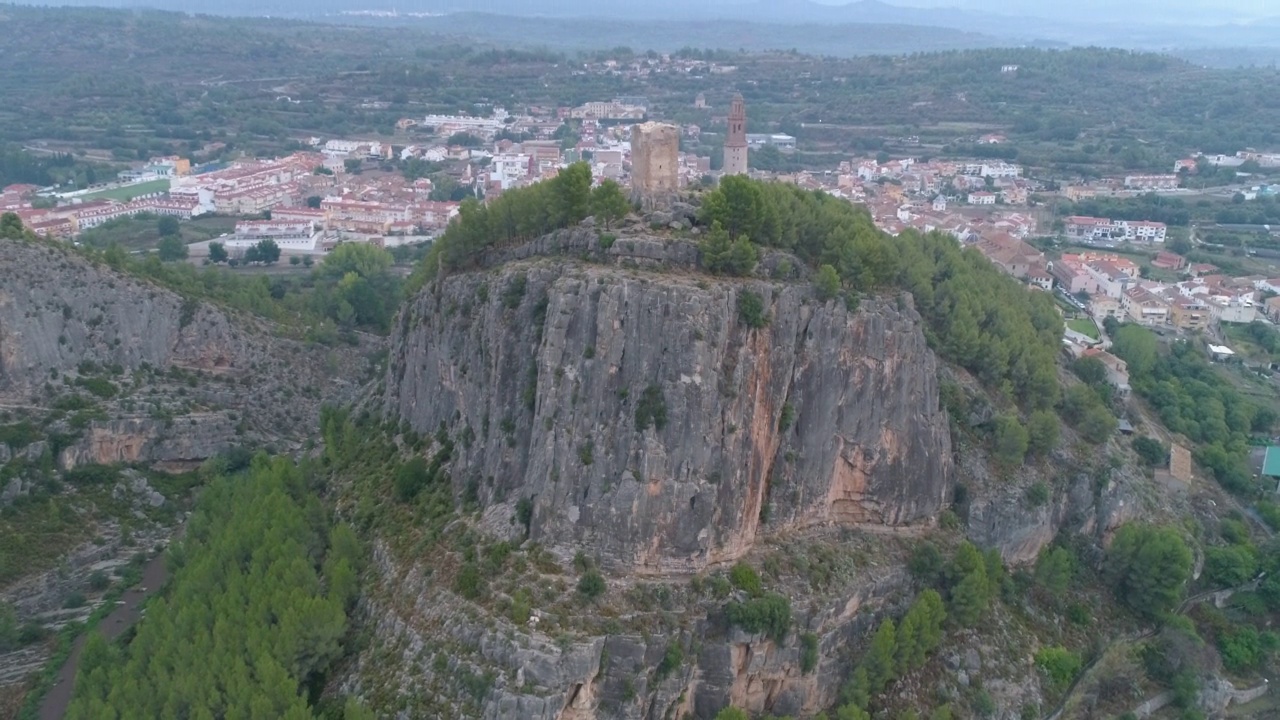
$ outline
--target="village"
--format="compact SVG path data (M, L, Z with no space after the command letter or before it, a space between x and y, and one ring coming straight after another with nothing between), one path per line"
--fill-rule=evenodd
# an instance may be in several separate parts
M655 183L672 193L712 185L723 176L742 175L790 183L865 206L880 229L893 236L909 230L946 233L987 257L1009 275L1056 295L1072 321L1066 340L1072 353L1106 349L1104 322L1109 318L1174 331L1214 331L1222 325L1280 320L1280 278L1234 276L1164 249L1171 229L1157 221L1071 216L1055 221L1042 200L1051 194L1071 200L1181 192L1181 181L1201 163L1231 167L1251 162L1267 167L1280 166L1280 155L1245 151L1237 155L1180 159L1169 175L1130 175L1056 187L1028 176L1022 165L991 159L850 158L829 169L780 173L751 168L751 154L768 145L784 153L795 152L796 138L781 133L747 134L745 102L737 94L726 109L722 167L712 169L712 158L682 149L696 146L700 127L649 122L646 97L619 97L574 107L528 108L518 116L498 107L483 115L429 115L396 123L404 142L312 137L298 139L307 149L279 158L247 158L203 165L175 156L154 158L120 173L118 184L69 192L26 185L8 186L0 194L0 211L14 211L36 234L73 240L84 232L121 218L152 215L188 220L204 216L236 217L234 231L217 240L234 260L267 239L287 255L323 255L341 242L371 243L384 248L428 242L443 232L466 198L493 199L507 191L551 178L571 162L587 162L596 183L612 179L636 194ZM587 72L659 72L663 62L644 58L623 69L603 62ZM668 71L722 74L733 70L699 61L686 61ZM1076 247L1053 259L1031 240L1052 237ZM1153 253L1150 271L1117 252L1117 247ZM995 133L976 139L981 145L1000 145L1006 138ZM1276 193L1275 185L1249 188L1250 197ZM192 248L194 259L208 258L208 242ZM706 95L699 93L693 106L707 109ZM644 145L660 144L658 161ZM659 165L664 178L650 177Z

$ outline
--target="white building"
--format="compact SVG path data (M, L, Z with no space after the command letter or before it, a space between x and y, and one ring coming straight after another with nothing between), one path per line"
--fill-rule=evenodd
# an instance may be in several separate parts
M317 248L321 232L313 222L303 221L255 220L257 221L241 221L236 224L235 233L226 239L225 246L229 249L246 249L256 245L263 240L273 240L282 251L311 252Z

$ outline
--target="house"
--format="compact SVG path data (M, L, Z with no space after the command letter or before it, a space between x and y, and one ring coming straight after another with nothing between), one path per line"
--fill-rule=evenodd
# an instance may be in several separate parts
M1061 259L1050 264L1049 270L1062 290L1071 295L1076 295L1082 292L1092 295L1099 292L1097 281L1083 268L1083 263L1076 260L1079 256L1064 255Z
M1008 274L1020 279L1027 278L1032 271L1043 272L1046 264L1043 252L1025 242L1006 233L994 233L979 240L975 245L976 249Z
M1185 267L1187 262L1185 258L1179 255L1165 251L1159 251L1152 263L1153 267L1160 269L1175 271L1181 270Z
M1077 202L1097 196L1097 189L1089 186L1068 186L1064 192L1066 197L1073 202Z
M1069 216L1064 221L1064 233L1069 237L1087 239L1110 239L1112 235L1112 224L1109 219L1084 216Z
M992 145L997 144L1001 144L1007 142L1007 137L1002 134L988 134L980 137L978 141L979 144L988 144Z
M1264 303L1264 314L1274 322L1280 321L1280 296L1276 296L1265 299Z
M1113 225L1121 229L1124 239L1139 242L1152 242L1163 243L1167 235L1167 228L1164 223L1148 221L1122 221L1114 221Z
M1198 160L1193 157L1176 160L1175 162L1173 172L1176 174L1184 170L1185 170L1189 173L1196 173L1198 165Z
M1170 305L1170 323L1180 330L1191 331L1203 330L1210 324L1211 316L1208 304L1198 298L1180 296L1173 299Z
M1020 176L1022 172L1022 168L1020 166L1002 162L982 163L977 174L984 178L991 178L995 179L1004 178L1015 178Z
M1097 283L1098 291L1109 296L1119 298L1135 283L1139 275L1137 266L1128 260L1117 258L1099 259L1090 261L1084 264L1085 271L1091 275Z
M1214 296L1207 300L1212 321L1220 323L1239 324L1245 324L1250 323L1257 319L1257 308L1251 297L1241 296Z
M932 201L932 207L935 212L946 212L947 208L947 198L939 193Z
M1091 348L1084 351L1082 357L1093 357L1100 361L1106 370L1107 381L1114 389L1118 398L1127 399L1131 391L1127 366L1125 361L1105 351L1095 348Z
M1032 286L1048 291L1053 289L1054 278L1043 265L1033 265L1027 272L1024 279Z
M1211 360L1218 362L1224 362L1229 360L1234 357L1236 353L1227 346L1209 344L1207 347Z
M1125 291L1121 298L1121 308L1125 315L1133 322L1146 326L1156 326L1168 324L1170 311L1169 303L1163 298L1142 287L1134 287Z
M1192 277L1198 277L1218 272L1220 270L1217 266L1207 263L1198 263L1189 265L1186 272Z
M1122 311L1120 299L1100 294L1090 296L1088 307L1088 311L1093 318L1100 323L1105 319L1109 317L1119 319Z
M1134 175L1126 176L1124 180L1124 188L1132 190L1143 190L1141 191L1175 189L1179 187L1180 179L1175 173L1167 175Z
M973 205L995 205L997 197L995 193L983 191L969 193L968 198L968 202Z

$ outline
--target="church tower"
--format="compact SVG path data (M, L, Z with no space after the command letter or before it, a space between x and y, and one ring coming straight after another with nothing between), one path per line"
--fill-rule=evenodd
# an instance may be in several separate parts
M724 145L723 175L746 175L748 170L748 151L746 135L746 117L744 100L739 92L733 98L728 116L728 129Z

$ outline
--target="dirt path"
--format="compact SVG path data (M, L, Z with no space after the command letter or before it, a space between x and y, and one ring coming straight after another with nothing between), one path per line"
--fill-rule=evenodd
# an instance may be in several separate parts
M103 619L97 628L109 640L115 639L136 622L141 616L141 608L146 599L163 585L168 575L165 561L166 553L159 553L146 564L140 584L126 591L118 601L116 609ZM87 638L87 632L76 639L71 652L58 674L53 685L42 700L39 715L40 720L61 720L65 715L69 705L82 650Z

